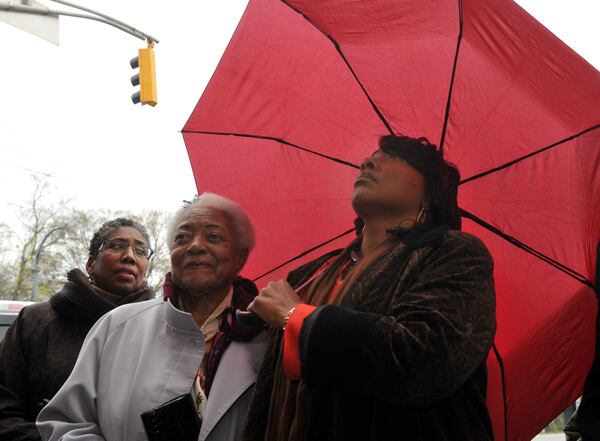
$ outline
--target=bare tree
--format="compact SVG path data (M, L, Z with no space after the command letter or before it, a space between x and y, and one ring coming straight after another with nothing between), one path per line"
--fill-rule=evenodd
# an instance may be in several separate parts
M106 221L120 217L125 217L138 221L147 229L150 239L150 248L155 251L149 263L148 274L148 282L156 291L160 291L165 274L170 270L170 256L165 239L168 217L164 212L153 210L147 210L137 213L108 210L85 211L79 210L74 210L68 214L68 219L64 222L67 224L68 238L66 250L65 261L69 262L70 267L78 267L84 269L88 254L89 243L94 232Z
M85 264L89 255L88 250L90 241L95 231L105 222L120 217L130 218L139 222L147 229L150 239L150 247L155 251L149 263L148 278L149 285L154 288L156 292L160 291L165 273L170 269L170 256L165 242L166 227L168 220L164 212L148 210L137 213L109 210L103 210L87 211L75 209L63 215L63 222L67 227L67 241L62 253L65 269L78 268L85 270Z
M168 220L168 216L162 211L145 211L137 215L133 215L134 218L145 226L150 237L150 247L155 251L149 263L148 280L149 284L158 292L162 286L164 275L170 270L170 254L166 242L166 232Z
M59 225L58 221L62 210L66 205L63 200L53 204L48 196L51 186L45 178L33 175L34 191L26 206L19 209L19 216L22 226L22 231L13 231L13 235L18 245L18 255L13 268L14 274L10 297L14 300L21 300L28 299L31 289L31 278L33 265L40 240L45 234ZM60 266L56 259L45 255L44 264L47 274ZM48 291L59 285L61 281L48 280L45 285ZM57 238L52 238L46 245L46 250L50 250L52 245L56 243Z
M53 188L44 178L34 177L34 190L29 201L17 212L21 225L17 232L0 223L0 284L3 288L0 292L0 299L26 300L30 298L33 266L40 241L46 233L60 225L65 227L64 241L58 234L52 234L46 243L39 263L41 268L38 287L38 299L45 299L58 290L65 283L67 272L73 268L79 268L85 271L85 264L88 258L89 243L95 231L106 221L119 217L125 217L137 220L147 228L150 238L150 246L155 252L149 264L149 284L159 293L165 273L170 269L170 259L165 240L167 217L162 211L143 211L139 213L124 212L104 209L92 210L73 209L64 201L58 201L51 196Z

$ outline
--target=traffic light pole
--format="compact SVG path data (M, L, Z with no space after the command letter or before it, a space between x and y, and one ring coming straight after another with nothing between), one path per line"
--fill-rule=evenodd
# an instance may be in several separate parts
M132 100L134 104L140 103L144 105L156 106L157 102L157 93L155 69L155 61L153 49L155 44L159 42L157 39L119 20L94 10L74 4L64 0L49 0L63 5L86 12L87 14L65 11L52 10L36 2L29 0L20 0L20 3L13 3L12 1L0 0L0 11L41 15L56 17L62 15L93 20L107 24L147 42L147 48L139 49L137 57L131 60L130 64L133 69L139 68L139 73L131 77L132 86L139 86L140 90L132 95Z
M0 1L0 10L39 15L60 16L68 16L93 20L110 25L120 30L145 41L158 44L159 40L119 20L94 10L73 4L69 2L61 0L49 0L76 9L89 13L84 14L66 11L55 10L43 7L29 6L27 0L23 0L21 4L10 2Z

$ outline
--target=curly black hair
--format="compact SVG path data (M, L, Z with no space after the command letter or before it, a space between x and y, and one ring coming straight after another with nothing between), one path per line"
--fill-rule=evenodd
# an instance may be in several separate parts
M455 165L445 160L442 152L436 145L431 143L425 137L415 138L407 136L387 135L381 137L379 141L379 149L391 156L401 158L418 171L425 177L425 190L428 201L428 222L436 225L445 224L459 231L461 227L461 220L457 200L458 184L460 180L460 174Z
M89 257L96 258L102 245L113 231L120 227L132 227L138 230L142 235L147 245L150 245L150 237L145 227L140 223L134 220L120 217L106 222L95 232L90 242L89 249Z

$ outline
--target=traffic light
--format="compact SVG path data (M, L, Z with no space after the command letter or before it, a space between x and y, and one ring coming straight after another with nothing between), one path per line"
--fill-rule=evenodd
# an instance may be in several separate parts
M139 68L139 72L131 77L131 82L133 86L140 85L140 91L133 93L131 97L134 104L140 103L155 106L157 101L155 65L155 61L153 49L153 43L149 42L148 47L138 50L138 56L130 60L131 69Z

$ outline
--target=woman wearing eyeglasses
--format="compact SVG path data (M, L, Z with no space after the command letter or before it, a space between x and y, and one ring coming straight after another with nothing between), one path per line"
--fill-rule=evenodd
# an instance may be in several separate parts
M163 298L115 309L100 320L90 332L72 374L63 387L38 417L38 426L44 440L58 441L79 440L126 441L157 440L200 441L236 441L240 439L255 380L266 344L263 326L243 326L235 319L234 310L246 308L258 293L255 284L239 275L254 244L254 231L249 219L238 204L215 194L204 193L182 207L172 219L166 236L171 258L171 272L166 275L163 290Z
M17 319L8 330L0 349L0 440L41 440L34 421L40 410L56 393L68 377L74 365L85 337L89 330L100 317L117 306L150 299L153 295L146 282L148 260L151 254L148 235L145 228L137 222L123 218L117 218L103 224L94 234L89 247L89 256L86 266L87 274L77 268L68 272L66 285L47 301L28 306L21 311Z

